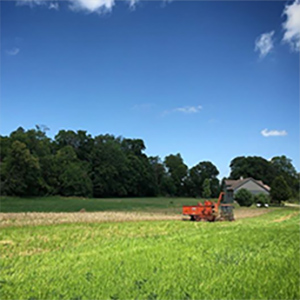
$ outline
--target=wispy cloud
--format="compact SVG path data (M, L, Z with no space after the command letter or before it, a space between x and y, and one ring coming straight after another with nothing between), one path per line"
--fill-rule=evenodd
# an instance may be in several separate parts
M52 2L48 0L18 0L16 3L17 6L28 6L31 8L38 6L43 6L49 8L47 9L55 10L59 10L59 3L55 1Z
M13 48L9 50L6 50L6 54L12 56L13 56L17 55L20 51L20 49L16 47Z
M97 13L101 14L111 11L115 4L116 0L66 0L69 4L69 9L73 11L83 11L89 13ZM59 9L59 1L55 1L51 2L48 0L18 0L17 3L18 6L25 5L29 5L27 6L34 7L40 5L46 6L50 9L57 10ZM134 9L135 5L140 0L125 0L128 4L131 9Z
M261 133L264 137L277 136L286 136L287 134L288 133L284 130L278 131L280 130L271 130L265 129L261 131Z
M143 103L141 104L137 104L132 107L132 110L139 111L148 111L152 109L155 105L152 103Z
M47 1L39 0L18 0L17 2L16 0L16 5L19 6L26 6L26 5L32 8L38 5L46 5L47 3Z
M197 106L188 106L177 108L174 109L174 112L179 112L187 114L190 114L199 112L202 108L203 107L199 105Z
M259 53L260 58L264 58L272 49L274 46L273 36L275 32L276 31L272 31L270 32L264 33L259 36L255 41L255 51L258 51Z
M169 110L167 110L163 112L163 115L166 115L172 113L177 113L175 112L186 114L192 114L197 113L202 110L202 106L200 105L196 106L190 106L180 107Z
M285 9L284 10L283 15L286 15L287 20L283 23L283 27L285 31L283 38L283 42L285 42L289 43L292 49L296 51L300 51L300 0L295 0L295 2L290 5L286 5Z
M48 7L49 9L58 10L59 10L59 5L56 1L56 3L50 3Z

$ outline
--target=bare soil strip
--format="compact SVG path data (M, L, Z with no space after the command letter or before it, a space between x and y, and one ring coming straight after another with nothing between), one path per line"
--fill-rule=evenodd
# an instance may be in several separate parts
M168 215L156 213L148 213L126 212L86 212L64 213L33 213L0 213L0 227L14 226L37 225L46 225L68 223L91 223L114 222L142 221L161 220L178 220L182 216L176 215Z
M273 208L261 208L257 209L245 208L241 208L234 210L234 216L236 220L247 218L249 218L259 216L267 213L273 210L271 209Z
M18 226L35 225L47 225L67 223L92 223L115 222L144 221L169 220L181 220L183 216L179 214L169 215L171 214L153 213L129 212L85 212L63 213L38 213L32 212L30 213L0 213L0 227ZM234 212L236 220L245 218L259 216L270 211L267 209L242 209L237 210Z
M274 222L279 223L289 219L293 217L294 216L298 215L300 213L298 212L294 212L294 213L287 215L273 221Z

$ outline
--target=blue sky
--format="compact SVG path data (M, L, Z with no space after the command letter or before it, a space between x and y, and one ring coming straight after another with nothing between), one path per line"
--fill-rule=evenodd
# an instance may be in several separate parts
M32 128L37 124L46 124L51 130L47 133L51 138L61 129L86 130L93 135L108 133L129 138L141 138L145 141L147 155L158 155L162 158L170 154L180 153L189 167L206 160L212 161L218 168L221 176L229 176L229 162L237 156L257 155L267 159L279 155L285 155L292 159L295 166L299 171L299 74L300 26L298 21L300 2L250 2L161 1L115 2L111 0L71 0L62 2L54 1L1 1L1 135L7 135L18 127Z

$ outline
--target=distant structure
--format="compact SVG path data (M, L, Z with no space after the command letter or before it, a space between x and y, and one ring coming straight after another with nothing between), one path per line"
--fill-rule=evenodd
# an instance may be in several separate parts
M245 189L252 193L254 195L262 193L262 194L269 195L270 191L270 187L262 182L263 181L252 179L254 178L245 178L245 180L242 176L239 180L225 180L225 191L224 189L225 194L225 198L227 203L232 203L234 198L234 194L239 190L241 189Z

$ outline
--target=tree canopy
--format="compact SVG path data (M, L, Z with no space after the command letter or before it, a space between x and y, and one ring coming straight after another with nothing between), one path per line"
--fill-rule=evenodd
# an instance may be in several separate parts
M108 134L102 134L93 137L85 131L61 130L51 140L46 134L47 128L43 126L37 126L33 129L25 130L21 127L14 131L8 136L0 136L0 144L1 148L0 157L1 195L34 196L54 195L94 197L125 197L168 196L217 197L220 191L219 172L216 166L210 161L201 161L190 168L185 164L180 153L167 155L163 160L157 156L146 156L145 151L145 142L141 139L133 139L118 137ZM297 195L299 183L299 177L290 159L284 156L276 156L269 161L261 157L247 157L241 156L232 160L230 165L231 169L230 179L237 179L241 176L252 177L270 185L276 177L283 176L293 195Z
M275 178L279 176L283 176L287 184L290 189L290 195L294 197L299 197L299 176L296 171L293 165L291 160L285 156L274 156L271 160L267 160L261 157L254 156L250 156L246 157L242 156L233 159L230 164L231 171L230 175L230 179L238 179L241 177L248 178L246 177L251 177L257 180L262 180L266 184L270 186L273 182Z

